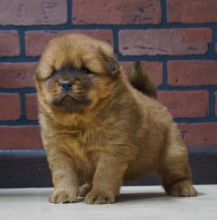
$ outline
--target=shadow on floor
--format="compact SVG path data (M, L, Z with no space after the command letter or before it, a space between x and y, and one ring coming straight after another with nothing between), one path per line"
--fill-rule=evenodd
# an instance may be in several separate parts
M145 192L147 193L130 193L126 194L122 193L118 198L117 202L124 202L131 201L146 200L150 199L154 200L152 199L158 199L159 201L159 198L164 199L168 197L165 192L159 193L160 192L156 193L149 193Z

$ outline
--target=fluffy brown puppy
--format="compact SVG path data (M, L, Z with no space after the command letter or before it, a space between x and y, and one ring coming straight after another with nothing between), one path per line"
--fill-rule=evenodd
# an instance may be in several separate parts
M132 86L123 73L116 59L112 49L108 44L83 35L66 34L58 37L50 41L42 56L36 72L41 130L42 137L52 175L54 191L49 200L54 203L67 202L75 202L79 194L85 196L85 202L91 204L114 203L123 181L134 179L148 173L153 172L158 174L167 193L174 196L196 196L196 191L192 185L191 172L188 163L187 151L176 125L167 109L154 99L144 94ZM134 77L134 87L142 88L136 82ZM79 190L80 181L86 182ZM150 91L154 92L152 86Z

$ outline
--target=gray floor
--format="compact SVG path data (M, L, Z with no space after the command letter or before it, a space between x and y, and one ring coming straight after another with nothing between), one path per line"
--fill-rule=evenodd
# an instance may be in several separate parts
M51 204L47 202L48 197L52 190L47 188L15 189L0 189L0 219L3 220L51 220L65 220L72 219L81 220L85 219L102 220L107 219L128 220L145 219L150 220L154 219L193 220L217 220L217 185L208 185L204 186L195 186L200 193L198 197L186 198L175 198L166 196L163 190L160 186L132 187L124 187L122 188L120 197L117 203L109 205L87 205L81 200L80 202L71 204Z

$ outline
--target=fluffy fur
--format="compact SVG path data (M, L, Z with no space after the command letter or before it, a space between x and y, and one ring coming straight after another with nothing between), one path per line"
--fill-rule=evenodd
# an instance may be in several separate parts
M188 163L187 151L176 125L167 109L154 99L134 88L129 82L116 59L112 49L108 44L83 35L66 34L51 40L41 57L35 76L38 90L39 114L42 138L52 175L54 191L48 201L55 203L66 202L76 202L78 195L85 196L85 202L91 204L114 203L123 181L132 180L151 172L159 176L167 194L175 196L196 196L196 191L192 185L191 172ZM69 91L63 91L63 86L64 81L72 83ZM86 183L79 188L81 181Z
M147 95L151 97L156 98L157 96L157 91L155 86L151 81L146 72L141 62L139 61L138 61L134 63L132 70L129 76L129 80L130 82L134 87L142 92Z

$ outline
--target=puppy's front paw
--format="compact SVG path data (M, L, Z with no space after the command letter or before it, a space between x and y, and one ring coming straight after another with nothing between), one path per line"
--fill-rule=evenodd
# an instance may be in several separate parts
M196 190L191 183L183 181L184 182L180 182L176 184L170 189L169 194L173 196L182 197L188 197L195 196L197 195L197 191Z
M77 200L77 193L71 190L61 189L63 190L55 190L51 196L49 198L49 202L54 203L67 203L76 202Z
M115 196L108 192L96 192L92 191L88 193L85 198L84 202L88 204L110 204L115 202Z

